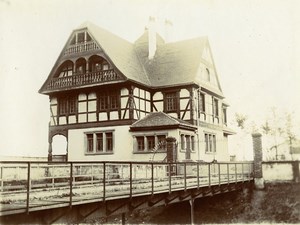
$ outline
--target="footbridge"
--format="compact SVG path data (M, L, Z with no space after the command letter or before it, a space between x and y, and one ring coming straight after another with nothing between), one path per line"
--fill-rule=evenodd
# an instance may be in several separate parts
M122 222L125 223L125 213L140 209L171 204L184 201L189 201L191 206L191 220L193 224L193 215L194 199L242 189L246 185L251 184L253 180L253 162L220 162L216 163L188 162L165 163L161 162L125 162L121 161L109 162L17 162L0 162L0 180L1 184L0 201L0 219L2 223L43 223L47 224L64 222L77 223L87 218L106 217L116 214L122 215Z

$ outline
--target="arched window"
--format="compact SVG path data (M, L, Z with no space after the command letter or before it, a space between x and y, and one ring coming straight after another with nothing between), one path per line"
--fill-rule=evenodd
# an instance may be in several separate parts
M205 81L211 82L210 81L210 72L208 68L205 69L205 73L204 75L205 77L204 76Z
M81 58L77 60L75 64L76 64L76 74L85 74L86 72L86 60L83 58Z
M72 76L73 74L73 62L69 60L67 61L65 61L58 69L56 73L56 77L63 77Z
M110 66L108 62L103 58L99 56L93 55L95 56L91 56L89 60L89 67L91 72L102 71L102 70L106 70L110 69Z

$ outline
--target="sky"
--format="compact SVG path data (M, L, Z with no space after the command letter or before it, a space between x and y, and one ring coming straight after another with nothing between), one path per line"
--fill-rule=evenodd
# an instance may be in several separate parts
M294 0L188 0L53 0L0 0L0 126L0 155L47 156L48 146L49 99L46 95L42 95L37 92L49 74L72 31L87 20L133 43L142 34L150 16L155 16L158 24L158 32L162 32L163 20L168 19L173 22L173 41L187 39L202 36L208 36L217 71L226 100L230 105L228 118L233 126L235 112L247 115L249 121L253 121L259 126L270 114L272 107L276 107L280 112L292 112L295 130L300 133L300 13L300 1Z

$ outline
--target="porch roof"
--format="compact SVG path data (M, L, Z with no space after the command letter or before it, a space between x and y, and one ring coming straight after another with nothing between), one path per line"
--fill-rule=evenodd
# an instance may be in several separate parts
M148 115L142 119L137 121L131 125L130 130L130 131L147 130L162 129L179 128L191 130L195 130L198 128L186 121L179 119L173 117L163 112L153 112Z

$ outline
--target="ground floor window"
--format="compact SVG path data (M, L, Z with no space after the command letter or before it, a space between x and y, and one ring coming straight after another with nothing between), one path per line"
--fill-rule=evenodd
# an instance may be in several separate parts
M191 151L195 151L195 139L194 135L186 134L181 134L180 137L180 142L181 150L183 151L187 151L187 150Z
M109 153L113 153L114 147L114 135L113 131L102 131L100 132L95 132L87 133L85 134L86 142L86 153L89 154L94 154Z
M143 134L134 136L134 140L135 144L134 149L135 152L145 152L162 151L166 151L166 136L168 135L162 134L156 134L150 135L152 134L142 135Z
M216 151L216 135L214 134L210 134L206 133L204 134L205 140L205 149L206 153L215 153Z

